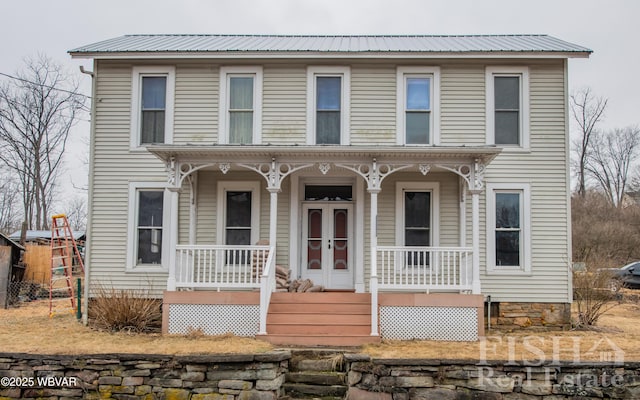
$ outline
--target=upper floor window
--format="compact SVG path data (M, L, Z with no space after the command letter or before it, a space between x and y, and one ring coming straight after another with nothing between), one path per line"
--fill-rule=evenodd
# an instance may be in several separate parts
M132 75L131 136L131 148L136 149L149 144L160 144L164 143L171 144L173 140L173 120L175 81L175 67L134 67Z
M261 142L261 119L262 97L262 67L222 67L220 71L220 112L219 125L220 143L227 144L257 144Z
M487 184L487 269L491 272L530 272L530 224L529 185L523 184Z
M308 144L349 144L349 121L350 71L348 67L308 67L307 100L307 118Z
M397 71L397 144L419 145L439 144L439 86L440 74L439 67L399 67Z
M494 144L508 147L529 148L529 76L527 67L486 67L486 98L487 144Z

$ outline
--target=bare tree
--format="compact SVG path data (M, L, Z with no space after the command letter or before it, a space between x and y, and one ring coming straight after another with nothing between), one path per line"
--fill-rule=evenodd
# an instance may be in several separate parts
M586 176L585 172L586 168L589 147L593 133L599 121L603 118L608 100L602 97L596 97L588 86L573 93L570 98L570 105L572 114L574 119L577 123L580 130L580 135L573 143L574 151L576 155L575 166L578 183L577 193L584 198L586 192Z
M14 231L19 228L22 217L20 210L17 206L19 199L19 185L15 178L8 174L4 176L0 177L0 232L7 234L10 234Z
M62 67L43 55L37 57L26 59L24 69L16 73L13 79L0 86L0 161L13 170L19 181L21 188L24 217L29 229L47 229L49 224L48 217L52 200L55 194L56 182L61 170L62 160L69 132L84 106L85 97L78 93L78 83L65 73Z
M86 229L87 217L87 201L86 197L82 196L76 196L68 203L67 208L65 213L67 217L69 223L72 230L77 231L82 231Z
M635 125L621 129L615 129L611 131L596 131L589 145L587 160L585 166L586 170L595 180L600 188L607 197L610 203L618 207L622 205L622 200L629 184L629 176L631 165L640 150L640 129Z

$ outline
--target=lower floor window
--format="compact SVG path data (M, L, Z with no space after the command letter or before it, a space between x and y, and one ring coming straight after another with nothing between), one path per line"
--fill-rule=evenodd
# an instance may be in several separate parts
M529 186L512 184L488 184L487 213L487 238L488 242L487 253L489 270L502 271L527 271L529 267L529 231L530 227L529 216L530 211L529 200Z
M161 264L162 258L163 215L163 200L164 192L152 190L139 190L138 195L137 246L137 264Z

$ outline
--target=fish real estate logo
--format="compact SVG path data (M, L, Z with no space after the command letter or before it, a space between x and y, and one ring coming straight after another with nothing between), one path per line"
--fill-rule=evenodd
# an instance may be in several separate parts
M477 387L491 386L511 391L514 386L529 387L542 384L550 387L555 384L585 389L600 387L622 387L625 381L624 375L614 367L624 366L624 352L614 341L605 337L595 340L579 336L488 336L480 339L479 360L477 364ZM518 367L519 373L507 373L510 367ZM599 369L590 368L595 364L610 367ZM493 360L500 360L500 366ZM570 367L569 373L566 367Z

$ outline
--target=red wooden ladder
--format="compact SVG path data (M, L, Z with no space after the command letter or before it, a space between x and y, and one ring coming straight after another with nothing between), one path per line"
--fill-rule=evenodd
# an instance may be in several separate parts
M51 271L49 297L50 309L50 316L54 315L54 302L66 300L70 300L71 307L68 311L75 312L77 306L73 286L74 265L80 269L75 271L84 273L84 264L79 252L65 213L52 216L51 235Z

